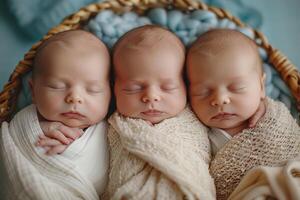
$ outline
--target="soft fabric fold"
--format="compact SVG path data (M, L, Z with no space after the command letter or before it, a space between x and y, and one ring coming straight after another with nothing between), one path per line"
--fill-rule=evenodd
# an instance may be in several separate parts
M291 115L283 103L267 98L267 111L254 128L245 129L240 133L236 135L219 150L211 163L210 171L215 181L217 196L218 199L228 199L229 196L238 185L245 174L251 169L258 166L268 166L272 167L283 166L287 161L287 160L296 158L300 152L300 128L296 121Z
M158 124L152 126L144 120L138 119L126 118L115 112L108 121L110 125L108 135L110 146L110 167L109 182L105 198L114 199L203 199L207 200L211 199L215 199L215 190L213 181L208 170L208 166L210 159L210 148L207 133L207 128L200 123L190 109L186 108L182 113L173 118L167 119Z
M260 166L254 168L247 173L238 186L230 196L229 199L232 200L255 200L260 199L265 200L269 199L292 200L296 200L300 199L300 157L287 161L285 165L276 167Z
M10 123L4 122L2 123L1 132L1 148L5 171L2 181L5 181L9 190L7 191L9 199L34 199L38 200L57 199L55 200L80 199L95 200L99 198L95 189L90 181L76 169L72 159L77 152L75 151L69 151L68 156L58 155L52 156L48 156L39 148L34 145L42 131L40 127L36 110L35 105L30 105L15 115L15 116ZM79 145L79 141L77 144L75 142L71 145Z

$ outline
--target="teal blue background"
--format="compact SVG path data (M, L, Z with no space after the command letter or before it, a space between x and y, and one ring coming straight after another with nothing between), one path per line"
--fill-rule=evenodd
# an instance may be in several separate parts
M270 42L274 47L280 49L300 70L300 24L299 20L300 16L298 9L300 8L300 0L250 0L252 1L240 0L246 5L248 5L256 9L261 13L263 21L261 31L266 35ZM1 90L4 85L7 81L9 76L12 72L18 62L22 59L24 55L36 41L27 36L15 25L14 18L8 12L4 0L0 0L0 86ZM23 0L25 4L26 0Z

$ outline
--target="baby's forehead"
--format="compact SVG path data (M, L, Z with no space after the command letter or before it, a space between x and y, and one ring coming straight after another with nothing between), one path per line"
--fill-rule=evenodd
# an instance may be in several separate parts
M249 65L242 65L247 66L255 68L260 72L262 71L261 62L262 62L258 51L258 47L254 41L243 34L237 31L228 29L217 29L208 32L199 37L192 45L189 50L187 56L187 63L189 68L189 63L203 63L207 61L210 63L227 62L225 63L244 62L249 63Z
M190 49L188 53L190 54L205 53L216 54L216 55L220 52L237 51L235 52L251 51L256 54L257 48L255 42L251 40L251 39L239 32L234 30L221 29L217 29L208 32L198 38L193 44Z
M92 55L97 54L102 58L109 60L109 54L107 49L103 42L97 38L97 37L90 33L82 30L74 30L62 32L52 36L41 44L38 48L35 56L34 63L34 68L38 68L40 63L48 59L55 59L55 55L62 54L70 52L84 53Z
M49 51L53 49L71 49L75 51L78 50L91 50L89 51L97 50L101 50L106 51L106 48L103 42L102 42L95 36L85 31L79 30L75 30L73 31L68 31L56 34L44 42L37 50L37 55L41 54L47 49L51 49L47 51Z
M150 25L145 26L137 28L125 34L116 44L114 48L114 56L115 56L121 53L125 53L129 51L141 51L155 49L159 50L159 48L164 47L169 47L173 50L177 50L181 54L185 52L185 48L183 44L178 37L171 32L163 28Z

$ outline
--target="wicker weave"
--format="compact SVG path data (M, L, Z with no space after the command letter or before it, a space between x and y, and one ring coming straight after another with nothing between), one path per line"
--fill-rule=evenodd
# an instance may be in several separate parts
M10 120L16 108L18 94L20 93L22 75L31 70L34 56L35 56L36 50L42 42L55 34L63 31L81 28L85 23L99 12L106 9L110 9L117 13L122 13L127 11L131 11L142 14L147 10L154 7L162 7L166 8L170 7L177 9L186 11L199 9L202 10L208 10L215 13L219 19L226 18L234 22L240 27L246 26L238 19L225 10L208 6L205 4L197 1L189 0L112 0L99 3L92 4L82 8L77 12L64 19L61 24L51 29L40 41L33 45L31 49L25 54L24 59L20 61L11 75L8 82L5 85L3 90L0 94L0 122ZM297 102L300 102L300 75L296 67L289 61L287 57L281 54L278 50L273 48L268 42L265 36L261 32L254 30L255 39L261 41L259 45L266 50L268 57L270 63L274 66L290 89L293 96Z

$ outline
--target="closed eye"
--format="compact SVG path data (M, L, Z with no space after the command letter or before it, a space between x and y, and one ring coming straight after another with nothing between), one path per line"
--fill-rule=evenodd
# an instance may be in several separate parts
M51 89L58 90L62 90L66 88L66 86L64 85L58 85L52 84L48 84L47 87Z
M103 89L99 88L89 88L88 87L87 92L92 93L102 93L103 91Z
M169 91L175 90L179 88L178 86L174 84L169 84L171 85L163 85L161 88L162 90Z
M211 91L207 89L202 90L196 91L191 93L191 96L197 97L204 98L210 95Z
M136 85L131 85L133 86L129 86L122 89L122 91L126 92L127 93L135 93L139 92L144 88L142 86Z
M229 88L231 89L230 90L233 92L239 93L244 92L246 91L247 87L245 86L233 86Z

